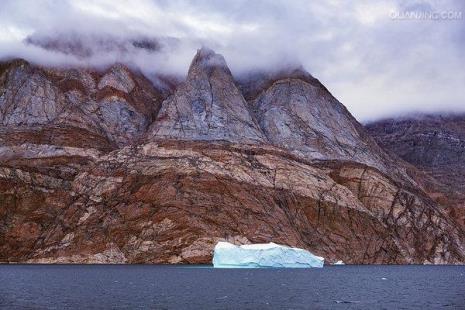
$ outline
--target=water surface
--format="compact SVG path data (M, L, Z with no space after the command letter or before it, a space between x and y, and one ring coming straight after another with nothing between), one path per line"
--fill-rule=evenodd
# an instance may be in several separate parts
M223 269L144 265L0 265L0 309L202 309L443 309L465 309L465 266L331 266L320 269Z

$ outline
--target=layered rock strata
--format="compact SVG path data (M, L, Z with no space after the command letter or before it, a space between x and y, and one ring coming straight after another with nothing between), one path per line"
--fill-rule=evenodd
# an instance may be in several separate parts
M315 79L300 69L249 83L248 87L234 79L222 56L202 48L194 58L185 81L170 93L154 86L143 76L122 65L116 65L103 71L79 68L43 68L19 60L0 65L0 262L137 263L211 263L212 248L220 239L238 244L272 242L306 249L333 262L337 260L357 264L380 263L463 263L465 259L465 233L450 215L443 204L426 193L421 182L416 181L422 172L382 150L343 106Z

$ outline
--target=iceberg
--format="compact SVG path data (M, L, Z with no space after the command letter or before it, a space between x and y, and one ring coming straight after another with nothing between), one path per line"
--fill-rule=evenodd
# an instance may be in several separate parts
M314 255L308 251L303 249L284 246L273 243L261 244L250 244L237 246L228 242L218 242L214 248L213 265L216 268L265 268L269 267L284 268L300 268L323 267L324 262L324 258Z
M345 265L345 263L341 260L336 261L338 262L333 263L333 265Z

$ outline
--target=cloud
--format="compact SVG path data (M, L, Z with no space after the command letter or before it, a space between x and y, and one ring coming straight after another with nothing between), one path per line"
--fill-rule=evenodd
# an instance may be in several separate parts
M271 69L298 63L323 82L342 103L361 121L415 111L465 111L463 88L465 84L465 73L463 69L465 62L465 16L461 19L422 20L418 19L398 20L392 18L393 13L455 11L464 14L465 6L461 0L421 1L382 0L353 2L334 0L322 1L287 0L225 1L139 0L126 1L102 0L3 0L0 12L0 58L21 57L33 62L48 65L78 65L107 66L114 62L124 62L139 68L146 74L163 73L185 74L197 48L206 45L223 54L235 76L257 69ZM52 50L39 42L49 42L56 38L69 43L68 47ZM81 49L81 53L70 53L70 49ZM150 44L158 41L156 49ZM77 41L82 45L70 44Z

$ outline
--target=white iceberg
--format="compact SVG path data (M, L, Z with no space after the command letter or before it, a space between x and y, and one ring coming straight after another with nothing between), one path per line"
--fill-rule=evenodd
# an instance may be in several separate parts
M333 263L333 265L345 265L345 263L341 260L336 261L338 262Z
M324 258L315 255L303 249L284 246L273 243L261 244L253 244L237 246L228 242L218 242L214 249L213 262L214 268L259 268L266 267L289 268L300 268L323 267L324 262Z

